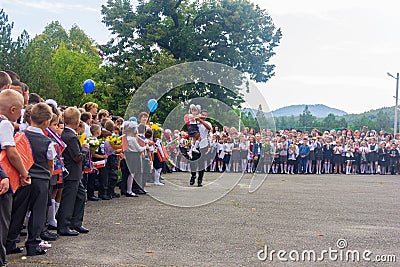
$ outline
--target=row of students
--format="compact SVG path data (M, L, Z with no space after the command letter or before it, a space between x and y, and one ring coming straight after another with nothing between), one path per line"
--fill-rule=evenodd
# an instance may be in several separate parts
M379 168L379 173L384 174L390 173L394 174L398 173L399 165L399 143L382 141L378 143L377 138L373 137L363 140L349 138L344 142L342 138L335 140L330 136L305 137L307 141L304 145L302 138L288 139L284 134L269 138L258 134L254 136L247 136L236 132L235 137L214 135L209 136L209 148L205 155L206 159L205 168L211 171L253 172L257 171L267 173L294 173L299 170L303 173L344 173L377 174ZM175 159L175 165L182 170L188 170L187 158L178 155ZM181 149L186 147L189 138L182 132L179 140ZM303 145L307 146L306 160L301 160L302 152L298 149Z
M87 155L88 146L81 146L75 132L80 122L80 111L74 107L65 109L62 116L65 124L64 131L57 128L61 116L56 107L43 103L41 98L35 94L29 94L29 88L19 81L19 76L12 72L7 73L0 71L0 148L4 151L0 159L1 166L5 168L6 172L0 172L0 218L0 231L1 235L0 254L0 266L6 265L6 254L21 253L24 248L17 245L21 240L23 226L26 216L28 220L27 227L28 232L24 247L28 256L32 256L45 254L49 245L42 240L56 240L59 235L74 236L80 233L86 233L90 230L82 226L85 202L85 190L81 184L82 172L82 162ZM48 229L56 229L58 234L49 232ZM34 105L25 106L29 103Z

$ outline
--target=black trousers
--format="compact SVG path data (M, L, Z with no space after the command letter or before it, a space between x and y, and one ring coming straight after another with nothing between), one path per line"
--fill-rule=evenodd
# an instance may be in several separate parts
M65 231L69 228L72 228L82 226L86 196L86 191L81 181L77 180L65 180L64 183L64 187L58 212L57 221L58 231Z
M108 195L108 186L109 184L108 169L105 167L101 168L100 168L98 173L99 185L99 196Z
M7 249L11 249L15 248L20 233L22 229L25 216L29 209L31 213L28 224L28 239L26 242L26 247L37 247L41 241L40 235L46 222L46 217L48 205L49 189L49 180L43 179L35 179L33 176L31 180L31 185L19 188L14 195L13 206L11 217L10 227L7 239Z
M193 153L193 157L191 161L190 160L191 176L191 180L194 181L195 181L196 177L196 171L198 171L198 184L202 184L202 182L204 174L204 166L207 159L208 158L206 154L208 147L204 147L206 148L200 148L200 153Z
M7 241L6 246L7 250L11 250L16 247L17 242L21 231L23 226L23 224L28 207L31 189L32 185L21 187L18 188L13 197L13 207L12 209L10 225L7 237Z
M97 176L97 173L89 173L87 177L87 187L86 185L87 191L87 197L89 198L95 196L95 184Z
M126 163L126 161L124 158L120 163L121 171L122 175L120 185L121 194L124 195L126 194L127 188L127 180L130 173L129 169Z
M31 210L31 213L28 224L28 238L26 242L26 246L34 247L39 245L41 241L40 235L46 223L48 206L49 194L49 180L39 179L31 179L31 194L29 206L29 210Z
M4 265L5 264L6 256L6 242L10 224L12 208L12 195L10 189L8 192L2 195L0 195L0 238L1 242L0 247L0 266Z
M115 194L115 187L117 183L118 179L118 176L117 169L113 169L113 167L108 167L107 165L105 169L106 169L108 173L108 195L112 195Z

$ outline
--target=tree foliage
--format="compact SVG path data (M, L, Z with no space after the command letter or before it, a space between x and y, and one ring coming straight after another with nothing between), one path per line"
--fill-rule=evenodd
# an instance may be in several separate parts
M140 1L135 9L128 0L110 0L102 7L103 21L114 36L107 44L101 47L104 58L108 64L107 71L108 75L114 78L109 83L117 89L116 94L128 95L141 86L144 81L159 70L179 63L193 61L211 61L225 64L245 73L258 82L266 82L273 74L274 66L268 61L274 54L274 48L280 43L281 31L276 29L270 17L265 11L245 0L216 0L204 1L160 0ZM221 86L209 84L193 84L176 88L167 94L163 99L171 102L161 103L157 114L160 118L176 105L196 97L206 97L218 99L233 107L238 107L242 101L239 94L225 89Z
M42 33L34 37L27 45L24 53L25 61L24 67L22 68L23 78L28 84L32 92L37 92L44 98L51 98L65 105L77 106L82 102L84 95L82 87L83 82L88 79L98 80L101 72L100 66L101 59L96 48L93 44L93 40L88 37L78 26L74 25L69 31L65 30L59 22L55 21L47 25ZM98 102L102 105L102 94L96 93ZM96 92L102 87L97 86ZM87 99L94 99L90 95ZM101 85L100 81L98 85Z
M23 52L26 46L29 39L28 33L24 30L15 42L12 38L12 30L14 26L14 23L8 21L8 16L2 8L0 11L0 70L13 70L17 72L21 70L21 66L23 65Z

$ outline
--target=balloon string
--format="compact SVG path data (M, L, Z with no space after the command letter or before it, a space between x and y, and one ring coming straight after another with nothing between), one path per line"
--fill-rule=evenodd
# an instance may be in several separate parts
M87 94L85 92L83 96L84 97L82 97L78 106L78 108L82 106L81 105Z

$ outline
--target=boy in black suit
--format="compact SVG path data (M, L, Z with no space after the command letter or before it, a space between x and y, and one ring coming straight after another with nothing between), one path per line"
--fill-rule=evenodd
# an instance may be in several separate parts
M58 221L58 233L63 236L76 236L80 233L86 233L90 231L82 225L84 213L84 209L86 197L85 189L81 181L82 177L82 162L88 151L89 145L81 145L76 134L76 129L78 128L80 121L80 113L77 108L69 107L64 112L64 121L65 127L61 137L67 146L63 153L65 168L69 171L69 175L64 178L64 187L60 204L57 221Z

